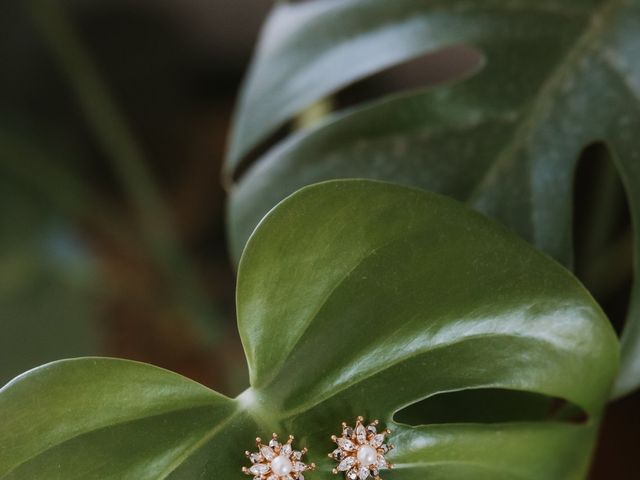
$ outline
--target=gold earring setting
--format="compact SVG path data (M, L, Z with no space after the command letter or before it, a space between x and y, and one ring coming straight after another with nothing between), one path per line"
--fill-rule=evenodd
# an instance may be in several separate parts
M394 447L385 443L386 437L391 433L388 429L378 432L379 421L377 420L365 427L363 417L358 417L354 429L345 423L342 424L342 437L331 436L338 447L328 456L339 463L333 470L334 475L344 471L346 480L366 480L370 478L377 480L382 480L378 471L394 467L386 461L385 456Z
M283 444L278 441L278 436L274 433L271 439L267 445L262 444L261 439L257 437L256 442L259 451L252 453L247 450L246 455L252 463L252 467L243 467L243 473L254 476L254 480L304 480L303 471L315 470L315 463L307 464L302 462L302 458L307 452L306 448L299 451L293 449L292 444L295 438L290 435L287 442Z

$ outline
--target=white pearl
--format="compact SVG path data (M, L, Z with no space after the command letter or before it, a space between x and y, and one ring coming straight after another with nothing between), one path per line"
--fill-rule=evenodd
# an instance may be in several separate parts
M290 460L285 456L280 455L274 458L271 462L271 469L274 474L279 477L288 475L292 470L293 466Z
M377 463L377 453L376 449L368 445L363 445L358 449L357 458L359 462L362 466L369 466Z

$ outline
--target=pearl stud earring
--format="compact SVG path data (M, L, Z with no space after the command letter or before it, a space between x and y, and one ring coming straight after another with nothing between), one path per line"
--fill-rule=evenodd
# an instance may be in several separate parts
M243 473L254 476L254 480L304 480L303 471L315 470L315 464L312 463L308 465L301 461L303 455L307 454L307 449L305 448L299 451L293 449L292 444L295 438L290 435L287 442L283 444L278 441L278 435L274 433L267 445L263 445L260 438L256 438L256 442L258 450L256 453L244 452L252 463L252 467L243 467Z
M375 480L382 480L379 474L379 470L394 467L385 460L385 454L395 447L385 444L385 439L391 432L387 429L378 432L379 421L377 420L365 427L363 417L358 417L354 428L342 423L342 437L331 436L332 440L339 447L328 455L339 463L333 470L334 475L344 471L346 480L365 480L371 478Z

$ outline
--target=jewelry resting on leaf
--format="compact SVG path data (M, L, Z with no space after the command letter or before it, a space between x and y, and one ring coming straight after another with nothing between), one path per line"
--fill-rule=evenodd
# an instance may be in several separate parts
M248 475L253 475L255 480L304 480L303 472L309 470L315 469L315 464L308 465L301 461L302 457L307 451L306 447L300 451L293 450L292 445L294 437L290 435L287 443L281 444L278 440L278 436L274 433L268 445L262 445L260 437L256 438L256 443L258 448L258 452L254 453L247 451L246 455L252 463L251 467L243 467L242 471Z
M364 417L357 417L355 429L342 422L342 437L332 436L332 440L339 446L328 456L338 462L338 466L332 470L334 474L344 472L346 480L365 480L372 477L376 480L381 480L379 470L394 467L385 461L385 454L392 450L394 446L385 444L385 439L391 432L387 429L378 433L377 427L379 423L377 419L366 427L363 423Z

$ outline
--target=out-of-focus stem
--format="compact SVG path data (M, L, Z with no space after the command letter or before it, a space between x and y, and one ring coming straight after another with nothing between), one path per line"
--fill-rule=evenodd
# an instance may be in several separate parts
M111 162L112 167L137 212L145 245L153 259L161 269L172 290L175 304L186 311L204 333L211 339L217 334L216 321L218 316L199 280L191 260L181 247L170 221L167 208L146 165L143 152L127 126L126 118L116 105L109 88L100 75L97 68L59 2L47 0L32 0L29 5L34 22L71 87L76 98L101 147Z

